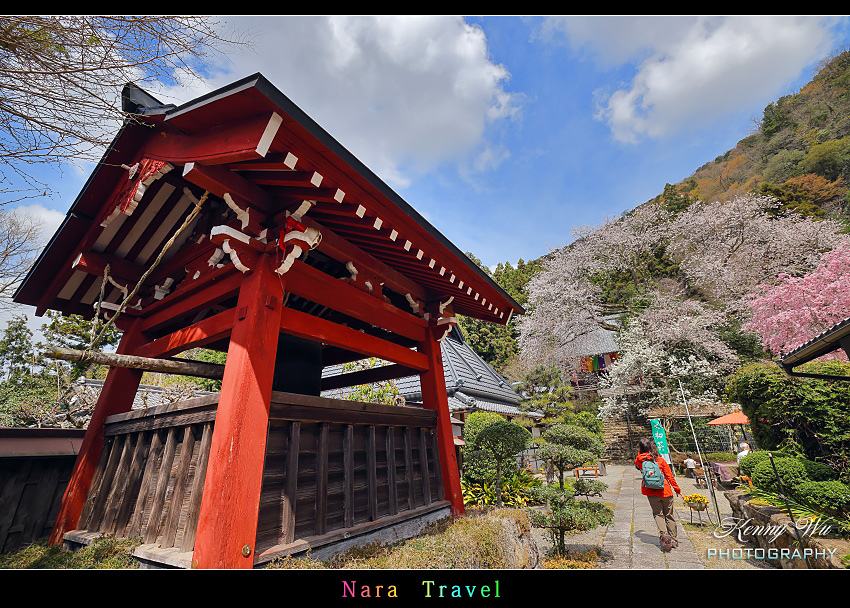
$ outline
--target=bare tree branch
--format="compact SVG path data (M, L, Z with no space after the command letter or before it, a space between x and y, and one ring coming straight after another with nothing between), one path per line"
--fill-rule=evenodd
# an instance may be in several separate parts
M225 31L219 22L203 16L4 16L0 17L0 193L11 194L10 183L23 181L35 190L46 190L32 175L33 166L42 163L60 164L68 160L98 160L114 134L116 128L128 116L122 112L120 93L127 82L173 84L201 78L211 59L234 47L249 46L250 42L242 33Z

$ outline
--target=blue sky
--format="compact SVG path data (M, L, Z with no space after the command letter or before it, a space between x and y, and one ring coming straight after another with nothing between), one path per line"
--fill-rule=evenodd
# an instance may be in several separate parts
M215 59L206 82L145 86L164 101L179 104L258 70L384 180L462 250L474 252L486 265L532 259L570 241L572 226L599 224L659 194L667 182L678 182L752 132L766 104L785 94L793 93L810 80L819 61L847 43L850 31L846 17L467 17L439 16L289 17L221 17L222 23L250 34L255 47ZM27 202L28 210L46 219L51 235L89 174L90 164L48 178L57 196Z

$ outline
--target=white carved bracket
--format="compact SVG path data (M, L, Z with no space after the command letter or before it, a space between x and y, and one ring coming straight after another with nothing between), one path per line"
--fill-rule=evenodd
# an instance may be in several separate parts
M219 225L212 228L210 234L211 239L217 236L221 235L228 239L234 239L249 245L251 244L251 237L227 225Z
M348 261L347 263L346 261L346 269L348 270L350 274L350 278L352 281L356 281L356 279L358 272L357 268L354 265L352 261Z
M450 296L446 302L440 304L439 307L439 312L441 316L443 312L448 305L453 301L454 297L455 296Z
M291 213L288 217L292 217L296 221L300 221L304 214L308 212L317 202L314 200L303 200L300 206L295 211Z
M222 247L223 252L229 255L231 260L234 265L240 272L245 273L249 272L251 269L242 263L238 255L238 252L230 246L230 242L229 239L223 242Z
M155 286L154 300L159 300L163 299L171 290L171 288L174 282L174 278L169 277L162 283L164 284Z
M306 250L311 250L317 247L321 241L322 236L320 231L315 228L301 226L299 223L298 227L304 230L292 230L285 233L280 243L281 248L284 252L284 258L281 264L275 271L279 275L285 274L291 267L294 261Z
M243 209L237 205L229 193L224 193L223 198L228 207L236 214L237 219L241 222L241 226L243 230L247 227L250 221L250 209Z
M414 299L410 293L406 293L405 297L408 302L413 310L414 314L420 314L424 307L424 303L420 301Z
M442 317L437 320L436 325L438 326L443 325L447 325L446 329L442 336L438 340L440 343L451 331L453 326L457 325L457 318L453 316L451 317Z
M116 304L109 302L101 302L100 305L101 310L111 310L116 311L120 308L120 304ZM142 300L140 297L138 301L135 305L129 305L125 308L130 308L141 311L142 309L141 304ZM93 303L93 307L97 307L97 303Z

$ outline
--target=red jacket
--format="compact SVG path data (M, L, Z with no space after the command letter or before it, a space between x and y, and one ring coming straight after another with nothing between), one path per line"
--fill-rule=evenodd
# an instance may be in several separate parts
M674 489L677 495L682 493L669 466L663 458L659 456L655 460L659 466L665 478L664 489L658 489L646 488L642 480L641 489L643 495L651 496L672 497ZM639 471L644 461L652 459L652 454L644 452L638 454L635 460L635 466Z

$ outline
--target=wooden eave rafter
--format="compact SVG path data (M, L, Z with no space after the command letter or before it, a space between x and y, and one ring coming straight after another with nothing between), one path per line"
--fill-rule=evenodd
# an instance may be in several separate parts
M523 310L462 255L451 251L447 241L390 190L290 102L258 74L151 119L146 143L138 143L134 157L121 156L128 164L146 156L171 163L175 169L149 187L134 212L114 217L113 201L126 183L126 173L98 169L86 188L109 192L96 214L86 221L89 229L72 245L64 245L78 265L37 271L43 284L45 276L51 277L36 303L39 315L47 308L78 312L95 299L107 258L114 264L113 276L129 283L152 259L150 243L176 226L192 206L183 189L197 199L205 189L220 199L228 192L236 206L249 211L250 219L238 226L254 233L268 227L270 239L276 238L284 208L294 212L303 200L313 201L301 220L328 233L331 242L324 250L340 262L353 261L401 296L409 295L424 304L453 298L455 312L504 324L512 314ZM150 290L194 255L176 250L149 279L144 288ZM109 287L107 301L120 301L120 289ZM118 224L100 228L112 216ZM138 125L129 140L138 141ZM63 229L77 220L69 215ZM62 228L53 241L62 240ZM90 194L81 195L77 200L90 199ZM179 203L186 209L174 211ZM233 115L244 117L229 122Z

